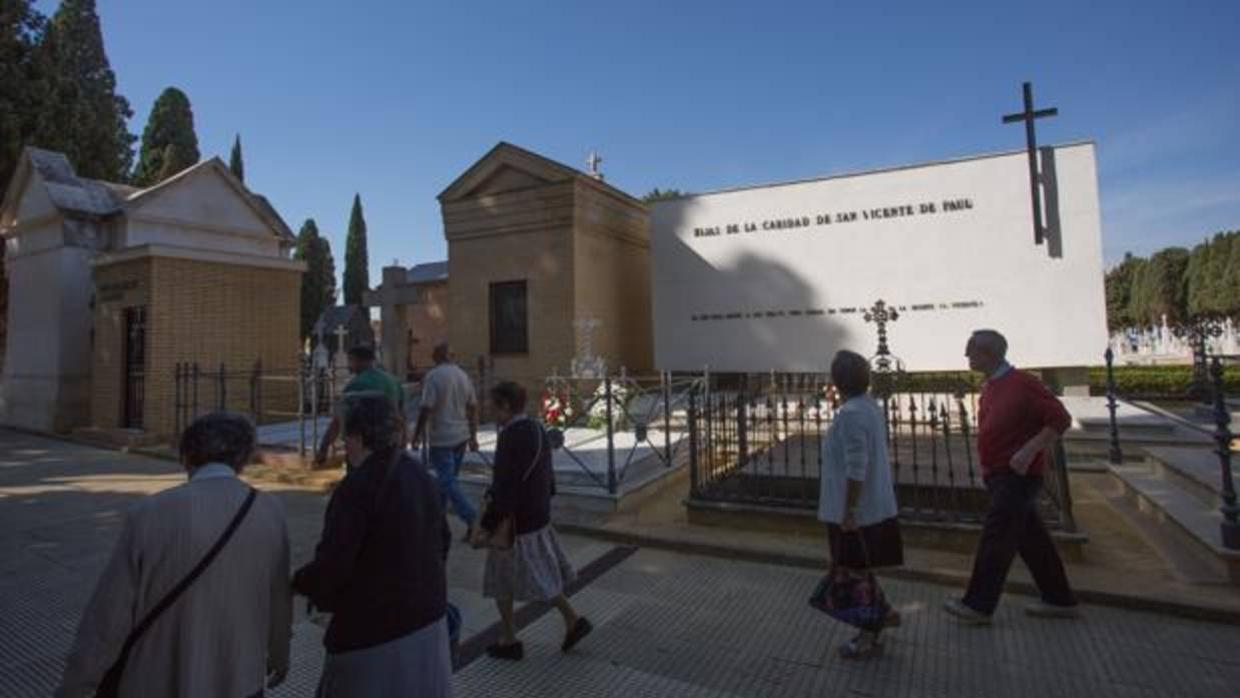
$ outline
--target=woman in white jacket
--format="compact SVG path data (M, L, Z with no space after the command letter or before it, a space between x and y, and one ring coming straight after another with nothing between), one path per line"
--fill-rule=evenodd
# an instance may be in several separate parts
M844 401L833 420L823 441L820 486L819 519L827 524L831 554L835 565L859 571L902 565L903 552L892 473L887 450L887 434L883 410L869 394L870 374L868 360L854 352L842 350L835 355L831 365L832 382ZM883 628L898 625L900 616L893 611L879 627L863 629L858 636L840 649L845 658L862 658L882 651L879 636Z

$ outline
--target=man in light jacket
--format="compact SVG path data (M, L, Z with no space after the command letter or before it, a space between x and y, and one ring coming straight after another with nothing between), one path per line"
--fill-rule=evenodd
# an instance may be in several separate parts
M119 695L196 697L255 696L283 681L288 671L292 616L288 537L282 504L269 494L258 493L217 556L136 641L124 667L119 684ZM180 457L190 481L148 497L128 513L120 538L85 610L57 696L68 697L93 696L105 674L117 660L129 634L156 605L201 562L243 508L252 489L237 476L257 448L253 423L240 415L221 412L200 417L182 434Z

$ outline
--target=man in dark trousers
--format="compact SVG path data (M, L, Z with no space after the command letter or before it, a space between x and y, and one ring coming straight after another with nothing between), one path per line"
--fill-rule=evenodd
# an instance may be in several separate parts
M986 376L979 402L977 448L983 475L991 499L968 588L963 599L946 602L944 610L968 624L988 624L997 606L1013 559L1018 553L1030 571L1042 595L1042 601L1026 608L1027 614L1040 617L1071 618L1078 616L1078 608L1061 560L1038 510L1038 496L1047 467L1044 454L1070 425L1072 419L1058 399L1036 377L1015 369L1006 361L1007 340L995 330L974 331L966 347L970 368Z

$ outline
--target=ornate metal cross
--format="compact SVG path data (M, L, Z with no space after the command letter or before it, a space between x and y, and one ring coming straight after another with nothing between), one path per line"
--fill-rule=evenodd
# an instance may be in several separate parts
M888 307L884 300L879 299L875 302L873 306L865 311L864 320L868 323L873 323L877 326L878 340L878 347L874 362L877 371L890 371L892 366L891 357L887 341L887 323L899 320L899 314L896 309Z
M1057 108L1035 110L1033 106L1032 86L1030 82L1023 82L1024 108L1022 112L1002 116L1003 124L1021 122L1025 123L1033 218L1035 244L1040 245L1044 242L1045 230L1042 220L1041 191L1035 128L1035 119L1057 116L1058 112Z
M1199 317L1174 325L1171 330L1176 337L1187 341L1192 351L1193 359L1193 377L1188 390L1190 396L1199 398L1206 403L1213 399L1207 361L1208 340L1220 337L1223 333L1223 323L1216 318L1206 317Z
M602 174L599 168L604 159L596 152L592 151L587 158L588 172L589 175L597 179L602 179Z

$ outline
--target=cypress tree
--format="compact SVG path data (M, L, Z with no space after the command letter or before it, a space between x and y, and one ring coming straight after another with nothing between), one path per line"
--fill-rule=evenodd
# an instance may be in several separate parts
M336 294L335 269L329 241L319 235L316 223L313 219L307 219L299 231L294 252L294 258L306 262L307 269L302 278L301 289L301 307L300 326L303 339L310 336L314 324L324 311L334 304Z
M35 62L37 41L45 25L45 18L33 6L31 0L5 0L0 7L0 197L6 191L23 148L34 134L38 121L38 106L41 102L42 81Z
M133 182L139 186L151 186L199 161L198 139L194 130L192 109L188 97L180 89L169 87L163 91L153 104L150 116L143 134L139 162L134 173Z
M229 168L233 175L240 181L244 183L245 179L241 143L239 133L235 137L230 156Z
M35 64L45 77L43 97L33 144L65 153L78 174L85 177L113 181L124 181L132 165L134 136L127 130L127 120L132 114L128 101L115 93L116 82L105 52L95 0L63 0L49 23L36 52Z
M347 231L344 275L343 280L344 304L360 305L363 301L363 295L369 287L368 267L367 232L359 194L355 195Z

